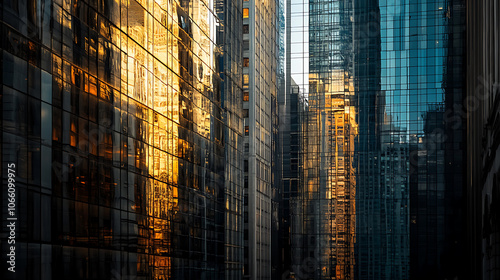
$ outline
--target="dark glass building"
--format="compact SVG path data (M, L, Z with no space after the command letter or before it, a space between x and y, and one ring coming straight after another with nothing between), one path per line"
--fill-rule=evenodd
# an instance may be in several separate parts
M355 138L357 134L357 124L354 98L356 97L353 85L354 70L353 57L353 1L322 1L310 2L308 20L308 107L306 119L307 126L304 135L304 171L299 196L301 213L297 223L301 223L298 244L302 247L300 260L303 264L301 273L305 279L350 279L354 278L355 206L356 180L353 162Z
M278 23L279 18L277 13L280 9L280 2L276 0L264 1L243 1L243 110L244 132L244 232L244 265L243 274L244 279L272 279L273 273L272 248L273 244L272 239L276 240L278 227L277 223L277 209L278 187L274 178L278 160L276 150L278 130L277 101L281 80L279 76L282 71L279 61L280 55L280 27Z
M216 1L217 13L220 23L217 27L217 45L221 46L223 55L218 55L219 70L222 81L221 85L223 114L222 118L226 126L224 135L225 151L225 178L224 197L225 213L224 217L225 259L225 269L224 274L226 280L242 279L243 263L243 167L243 119L242 110L243 106L242 97L242 68L240 64L243 55L242 40L242 1Z
M500 73L499 69L500 53L499 45L500 41L500 6L498 1L482 0L484 1L467 1L467 96L465 102L465 107L467 115L467 180L468 229L470 259L468 263L472 273L470 279L496 279L500 278L500 153L500 125L499 121L500 103Z
M279 233L279 253L278 260L280 264L280 273L279 277L289 277L292 270L292 250L291 241L293 211L295 210L293 202L297 199L300 182L302 175L302 150L304 137L303 132L304 119L307 108L307 103L302 92L300 92L300 88L291 77L288 76L286 93L280 100L279 121L280 139L281 169L281 177L280 192L281 198L279 206L279 218L280 222Z
M16 274L1 269L2 279L218 279L241 279L243 263L243 210L241 67L241 1L223 1L217 2L161 0L43 1L3 1L0 6L1 50L1 150L3 183L7 186L8 164L15 164L16 182ZM7 219L7 192L5 188L2 192L2 221ZM7 252L7 228L2 227L2 252ZM2 263L6 264L6 255L2 253Z
M299 14L306 23L292 32L290 70L301 73L294 78L305 90L309 104L303 141L304 167L292 224L292 258L296 259L292 270L299 279L468 279L466 264L464 173L465 139L462 106L464 97L465 19L465 1L367 1L311 1L308 6L290 3L292 16ZM298 50L301 54L301 60L292 54Z

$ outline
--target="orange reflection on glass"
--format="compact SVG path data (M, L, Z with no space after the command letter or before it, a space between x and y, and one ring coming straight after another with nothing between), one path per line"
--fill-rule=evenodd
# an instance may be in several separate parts
M349 105L353 94L352 87L352 77L346 71L338 69L327 73L309 74L310 92L307 134L307 141L312 144L306 148L305 168L309 170L306 174L307 193L303 196L310 200L311 205L303 204L312 211L321 211L316 213L323 217L321 224L327 225L322 230L325 235L320 235L321 241L330 245L323 249L321 262L322 274L340 279L351 279L354 275L355 214L355 190L356 182L353 163L354 145L357 134L356 114L355 108ZM325 199L317 202L326 208L316 208L313 201L317 201L318 194ZM326 171L325 176L318 176ZM329 266L334 263L334 267Z

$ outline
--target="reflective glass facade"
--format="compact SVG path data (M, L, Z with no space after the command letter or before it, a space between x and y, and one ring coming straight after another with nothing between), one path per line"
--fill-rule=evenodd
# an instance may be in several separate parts
M498 27L484 27L498 20L499 5L494 1L480 1L475 5L469 3L469 44L476 52L469 57L468 95L474 97L479 86L485 89L479 100L465 100L465 0L4 0L0 6L1 111L0 144L3 185L8 185L8 164L16 164L17 228L17 273L13 276L3 269L1 278L30 279L451 279L470 279L468 267L492 280L499 274L499 186L498 136L496 86L498 71ZM471 244L465 246L465 185L467 189ZM3 222L7 217L5 205L9 194L6 187L1 193ZM473 144L467 150L471 160L465 180L465 141ZM11 246L4 241L9 232L5 226L1 231L3 253ZM467 266L466 251L481 259ZM464 134L466 117L469 136Z
M302 279L352 279L354 272L355 216L355 207L356 179L353 166L354 143L357 132L356 113L354 105L353 68L352 36L353 26L353 7L351 1L309 1L307 26L292 27L292 37L291 48L292 56L291 61L292 69L302 68L303 72L292 75L304 88L308 101L303 137L303 174L300 187L294 205L296 213L292 227L295 248L294 273ZM305 5L292 5L292 18L296 9L297 16L304 12ZM303 54L295 54L294 45L301 47ZM299 34L307 29L307 34Z
M464 1L328 1L290 2L291 12L290 68L295 81L302 86L309 102L303 133L303 174L298 197L293 203L292 242L293 273L301 279L441 279L468 276L455 266L465 267L465 246L464 162L464 145L465 141L462 108L464 93Z
M15 163L17 167L18 226L17 235L17 279L240 279L243 265L242 215L243 203L241 87L241 1L228 1L221 5L212 1L139 0L43 1L4 1L1 6L2 58L2 164ZM2 227L2 239L8 232ZM2 166L4 183L7 175ZM2 251L8 245L2 242Z
M385 182L387 207L380 209L379 213L387 218L387 213L393 213L387 221L385 230L391 254L381 251L387 261L379 276L395 279L409 275L410 279L436 279L468 277L461 268L465 266L465 252L463 248L465 240L464 185L464 128L461 112L464 95L464 1L421 1L417 3L411 2L379 3L380 14L381 72L381 91L386 106L381 112L388 117L393 128L381 132L381 150L380 163L381 185ZM391 166L387 166L388 152L406 161L406 165L390 159ZM378 279L375 269L372 275L367 274L367 278ZM409 227L409 248L407 244L408 228L403 227L406 220ZM377 201L378 195L367 200ZM409 267L404 267L404 263L409 263Z
M294 208L293 203L297 199L302 171L302 158L303 134L302 134L307 103L297 84L288 76L289 81L286 93L280 101L279 109L280 131L280 149L282 168L281 166L280 203L279 216L280 220L279 243L281 250L278 258L281 270L280 277L287 276L292 270L292 257L291 234L292 218L294 214Z
M225 54L218 57L222 82L221 88L222 94L223 119L226 125L224 134L225 152L225 177L224 198L225 212L224 216L225 246L224 252L225 260L225 279L241 279L243 267L243 153L242 76L242 69L241 65L242 57L242 1L217 1L217 14L220 20L217 29L217 43Z

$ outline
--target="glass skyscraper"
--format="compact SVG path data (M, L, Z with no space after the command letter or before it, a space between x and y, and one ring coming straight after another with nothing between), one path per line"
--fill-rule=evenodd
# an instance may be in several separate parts
M225 264L224 279L241 279L243 266L243 196L244 192L243 185L243 170L242 166L243 158L243 119L242 110L243 106L242 97L242 69L241 64L243 52L242 47L242 1L216 1L217 14L220 21L217 27L217 45L221 46L223 55L217 56L222 83L221 88L221 101L224 111L222 115L225 125L224 141L225 145L225 169L224 203L225 207L224 226L225 250L224 254Z
M10 187L15 172L15 212L7 210L12 188L4 187L0 195L1 217L2 279L263 279L497 279L500 274L500 183L498 93L499 2L494 0L45 0L4 0L0 5L0 87L0 149L2 185ZM4 269L12 245L7 239L13 232L4 224L15 216L16 274Z
M498 115L500 108L500 71L499 67L500 55L499 45L500 41L500 6L497 0L467 1L467 95L465 103L467 111L467 189L468 231L469 242L467 250L471 253L468 262L471 272L471 279L500 279L500 215L500 173L499 141L500 125Z
M243 161L241 38L242 1L109 0L103 1L83 1L44 0L40 1L5 1L1 3L2 114L1 135L2 179L7 183L6 165L15 163L17 208L16 274L2 271L2 278L33 279L241 279L243 264ZM2 253L9 247L3 240L8 230L2 226ZM8 191L4 189L1 201L6 200ZM2 219L8 214L2 208Z
M272 169L276 167L277 115L277 100L280 80L278 76L280 70L278 60L280 56L278 14L280 1L271 0L259 1L251 0L243 2L243 113L244 123L244 186L245 190L244 209L244 278L253 279L271 279L272 273L272 237L277 234L276 227L272 225L272 220L277 220L272 214L276 212L276 187Z

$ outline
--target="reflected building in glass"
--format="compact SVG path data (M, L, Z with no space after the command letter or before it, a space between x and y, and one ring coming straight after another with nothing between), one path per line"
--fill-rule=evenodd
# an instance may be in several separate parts
M463 246L465 241L464 166L465 129L462 112L464 93L464 1L432 1L400 2L360 1L355 6L356 56L356 89L358 93L360 134L358 140L358 151L357 226L356 251L357 279L442 279L447 278L468 279Z
M233 279L240 279L243 265L243 195L241 93L241 24L230 25L233 21L241 23L241 2L221 2L159 0L47 1L5 1L1 6L2 51L2 164L15 163L18 229L16 242L17 262L16 279ZM3 169L4 184L8 174ZM1 201L7 198L4 190Z
M241 279L243 270L243 190L243 119L242 110L243 106L242 97L242 69L241 64L243 52L242 47L242 1L223 1L216 1L217 13L220 20L217 26L217 45L221 46L224 55L218 57L219 69L222 82L221 88L223 96L221 98L223 110L222 117L226 126L224 134L225 162L224 171L225 176L224 199L225 210L224 217L225 246L224 250L225 266L224 271L225 279Z
M354 100L355 96L353 80L354 76L352 44L353 14L352 3L348 1L317 1L308 3L292 3L291 17L300 17L307 13L306 25L291 28L291 68L304 71L291 74L307 94L308 106L305 116L305 130L303 134L303 172L297 197L293 199L292 239L293 249L293 273L301 279L352 279L354 272L355 216L356 177L353 164L354 146L358 128ZM296 46L308 55L295 54L295 46Z
M290 66L291 75L307 96L308 106L303 133L303 169L298 198L291 200L292 274L299 279L461 279L467 279L465 240L464 166L465 130L462 111L464 92L464 1L319 1L307 2L290 0Z

